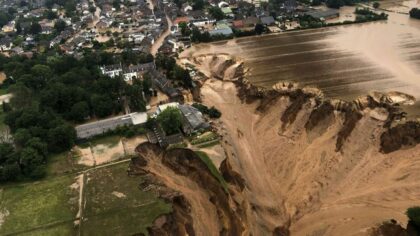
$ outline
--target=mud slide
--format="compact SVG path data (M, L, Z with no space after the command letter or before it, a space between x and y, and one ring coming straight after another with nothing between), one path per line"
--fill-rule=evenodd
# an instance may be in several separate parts
M386 220L393 218L402 224L406 223L405 211L408 207L420 204L420 175L417 174L420 168L420 146L416 146L420 141L420 125L416 122L408 122L395 125L394 121L402 118L404 114L398 111L396 103L411 103L412 97L394 92L387 94L375 93L352 102L325 99L321 91L311 88L298 89L295 85L286 83L277 85L271 90L256 88L249 84L243 77L244 71L240 63L236 63L225 56L204 55L200 57L182 59L202 70L209 78L202 88L202 100L207 105L216 107L221 110L223 125L220 129L223 133L231 169L242 177L246 185L242 193L248 221L247 226L253 235L266 235L276 231L280 227L287 227L293 235L361 235L370 233L372 227Z
M166 152L154 144L147 143L137 146L138 157L132 159L128 174L135 175L144 175L149 179L142 186L143 190L156 190L161 197L171 202L173 206L173 213L162 217L156 220L155 225L148 230L151 235L241 235L245 229L241 219L242 217L241 212L236 204L218 181L212 174L207 167L193 151L188 149L172 149Z

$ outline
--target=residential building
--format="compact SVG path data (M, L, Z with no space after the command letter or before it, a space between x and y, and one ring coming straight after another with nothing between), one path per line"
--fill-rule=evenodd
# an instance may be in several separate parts
M116 77L117 76L122 75L122 65L120 64L116 64L114 65L109 65L100 67L102 74L106 75L112 78Z
M131 113L131 114L114 117L106 119L88 123L87 124L79 125L75 127L78 139L85 139L90 138L94 136L103 134L110 131L114 130L119 127L124 126L145 124L147 121L147 113L143 112L136 113Z
M202 114L199 110L192 106L188 105L179 105L178 107L181 112L183 118L182 121L182 129L185 134L191 134L198 131L210 129L210 125L205 121Z
M12 46L13 46L12 39L8 37L3 37L5 38L0 38L0 50L3 51L7 51L11 50Z

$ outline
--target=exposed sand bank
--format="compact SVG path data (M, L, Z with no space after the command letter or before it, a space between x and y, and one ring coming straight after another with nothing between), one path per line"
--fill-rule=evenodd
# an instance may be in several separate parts
M307 124L313 110L318 107L314 98L303 100L302 104L292 106L297 101L287 96L276 96L265 104L260 100L245 104L238 96L238 89L233 82L208 79L202 88L202 100L207 105L217 107L223 114L221 119L224 124L219 127L232 169L241 175L245 181L242 202L247 215L247 225L254 236L273 232L277 226L289 226L292 235L322 234L327 235L367 235L370 228L386 220L393 218L402 223L406 223L405 211L408 207L420 204L420 177L417 173L420 169L420 146L400 150L385 154L380 152L381 136L386 129L385 124L388 113L380 108L372 108L365 107L360 110L360 117L351 122L344 112L334 111L327 117L321 117L314 127L308 130ZM232 65L239 66L227 61L226 55L222 55L219 59L204 57L189 61L205 74L211 77L235 79ZM337 153L337 138L342 136L341 145ZM338 101L333 103L336 109L345 106ZM288 116L285 112L295 114ZM358 103L363 104L363 98Z

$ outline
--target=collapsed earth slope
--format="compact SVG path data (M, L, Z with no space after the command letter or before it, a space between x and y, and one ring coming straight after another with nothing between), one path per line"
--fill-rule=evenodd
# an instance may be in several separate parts
M394 103L407 101L412 98L407 95L383 94L375 93L352 102L325 99L319 90L312 88L299 89L294 83L281 83L268 90L254 87L244 79L244 70L241 64L224 55L205 55L192 58L182 58L180 62L192 64L208 77L201 88L202 102L207 105L217 107L223 114L220 123L216 124L227 158L219 168L228 184L229 194L222 191L215 178L211 178L201 164L195 163L193 154L183 149L164 154L149 148L139 150L144 161L142 170L152 175L155 181L177 193L177 198L183 199L183 206L170 217L180 225L171 227L184 229L181 234L216 235L371 235L374 226L392 218L405 225L406 219L404 212L408 207L420 205L420 149L420 128L418 122L408 122L394 125L395 121L405 116L397 108ZM173 218L176 214L185 216L179 219Z
M387 219L394 218L401 222L405 222L404 211L409 207L420 203L419 177L418 172L420 166L420 147L415 145L420 142L420 128L418 122L409 122L398 125L392 125L394 120L403 116L395 106L395 102L409 101L413 98L402 94L396 98L397 93L385 94L375 93L352 102L325 99L320 91L308 88L302 89L291 83L278 84L271 90L256 88L244 79L242 65L225 56L206 55L201 57L195 57L189 61L210 78L219 78L207 80L202 89L202 99L205 104L216 107L222 111L223 128L231 146L234 154L231 158L232 169L243 177L247 186L245 191L253 207L255 218L254 233L271 232L279 225L290 225L291 235L303 235L320 232L330 235L368 233L370 227Z

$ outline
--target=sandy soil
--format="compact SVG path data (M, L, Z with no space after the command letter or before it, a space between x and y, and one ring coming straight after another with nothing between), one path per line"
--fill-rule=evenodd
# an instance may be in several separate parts
M75 147L76 150L79 154L80 152L80 159L78 160L78 164L89 166L94 166L95 164L95 160L92 151L90 147L86 148Z
M196 235L219 235L218 229L220 229L219 222L216 210L213 204L209 199L208 193L195 182L185 176L179 175L169 168L162 164L160 159L163 157L157 157L151 150L150 153L143 154L147 161L147 171L154 175L159 181L164 183L169 188L183 194L187 200L191 205L191 214L194 218L193 225Z
M202 151L206 153L212 161L217 168L219 168L222 161L226 159L226 156L223 147L220 145L216 145L211 147L205 148L201 148L200 151Z
M409 207L420 204L420 177L417 173L420 169L420 147L399 151L386 155L379 153L379 136L382 130L382 122L373 119L366 114L357 125L346 144L342 153L335 152L335 139L343 120L341 115L337 114L334 123L322 134L318 134L313 141L309 142L304 126L312 108L312 104L306 104L306 108L300 111L296 120L285 132L280 132L281 128L280 115L289 103L288 99L280 99L266 112L258 114L254 111L256 104L242 104L236 96L236 89L232 83L210 80L205 85L202 90L204 104L215 106L222 111L222 117L225 140L232 146L233 166L247 181L247 197L256 208L252 230L256 235L279 224L286 224L290 218L292 235L305 235L322 232L326 235L361 235L374 225L391 218L406 224L405 210Z
M77 214L76 217L76 218L80 218L83 206L83 196L84 178L84 173L79 175L75 178L76 182L73 183L70 187L71 189L79 192L79 198L78 205L79 209Z
M279 97L263 112L256 111L259 101L248 104L242 103L237 96L237 89L232 82L208 79L201 90L203 103L209 106L214 106L222 112L221 124L218 125L219 132L223 137L221 142L235 171L239 173L246 181L246 187L244 191L244 207L248 204L247 215L250 233L254 235L269 235L276 226L288 225L292 235L366 235L368 230L375 225L392 218L403 224L408 223L404 211L411 206L420 205L420 177L417 173L420 169L420 146L387 154L379 153L379 138L383 131L384 118L378 119L379 111L365 110L362 118L344 144L342 152L335 152L337 134L343 126L344 118L343 113L335 112L331 124L325 125L325 129L315 129L308 133L305 129L305 125L314 106L313 100L305 104L292 124L283 129L280 117L290 104L289 97ZM229 68L225 70L221 69L227 59L226 54L215 60L203 55L194 59L193 64L206 75L221 78L232 78L234 73ZM181 58L181 63L186 63L185 58Z
M0 72L0 83L1 85L4 81L5 79L6 81L6 74L4 72Z
M147 142L147 137L144 135L140 136L137 136L133 138L127 139L120 139L117 144L113 145L98 144L92 147L83 148L79 147L75 147L76 151L80 153L80 158L78 164L89 166L101 165L110 162L120 159L126 156L126 155L130 155L135 154L135 149L138 145L142 143Z
M123 158L125 156L124 147L122 142L121 139L118 143L118 144L110 146L108 145L102 145L102 144L92 147L92 149L96 165L99 165L113 161Z
M139 136L132 138L128 139L124 139L123 142L124 148L126 152L126 155L130 155L135 154L135 148L139 145L143 143L148 142L148 140L146 136L144 135L140 136Z

